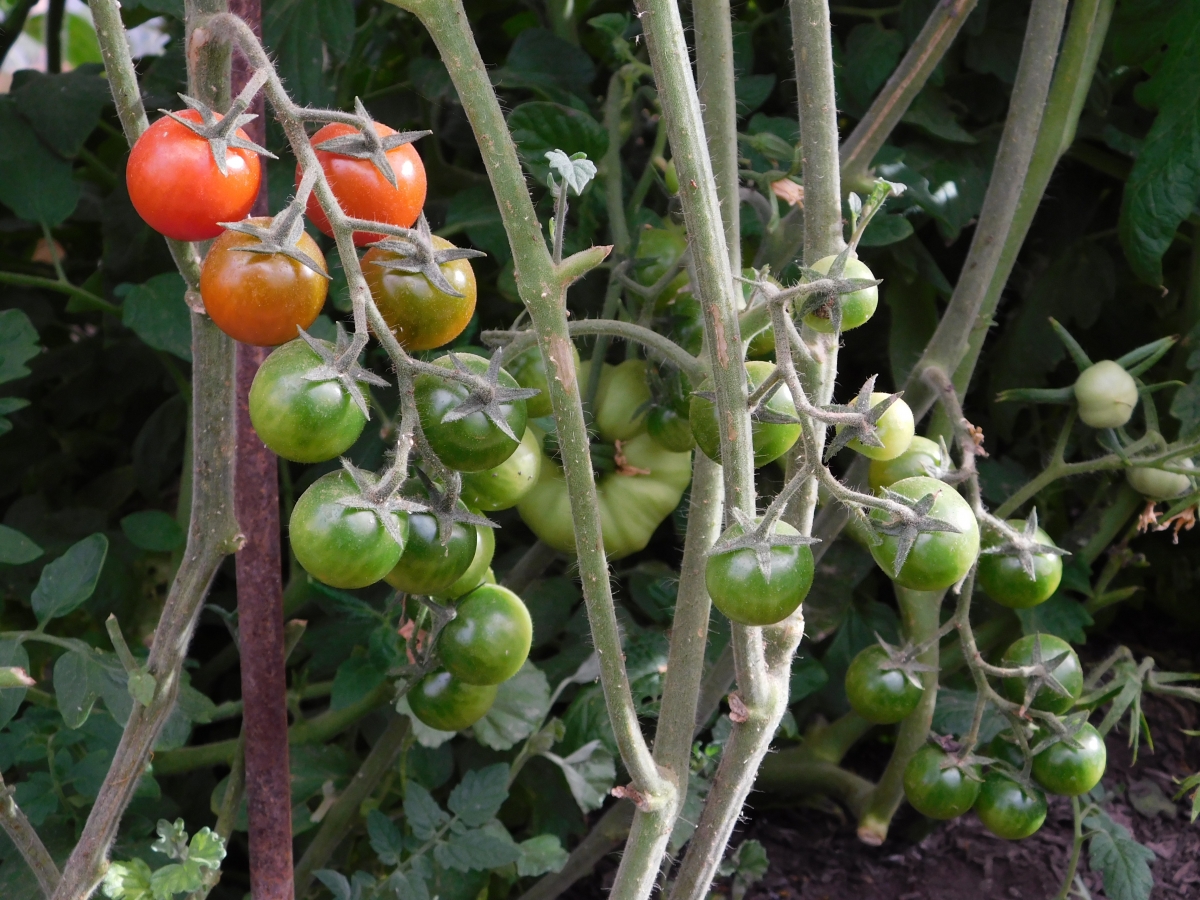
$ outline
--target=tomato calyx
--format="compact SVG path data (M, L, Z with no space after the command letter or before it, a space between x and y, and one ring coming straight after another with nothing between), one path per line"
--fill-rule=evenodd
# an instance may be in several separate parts
M315 146L315 149L351 158L368 160L386 178L393 189L398 189L398 182L386 155L388 151L432 134L429 130L398 132L381 138L376 131L374 121L359 98L355 97L354 127L360 130L356 133L347 134L326 140Z
M1071 555L1068 551L1053 545L1044 544L1037 539L1038 525L1037 509L1033 508L1026 521L1023 530L1019 532L997 518L989 523L1004 536L1004 542L981 549L981 555L998 555L1018 558L1023 571L1031 581L1036 578L1035 561L1036 556L1060 556Z
M882 521L872 518L870 523L872 528L881 534L898 538L892 575L898 576L920 533L944 532L962 534L961 530L950 523L928 515L941 492L932 492L915 501L888 488L883 488L885 498L900 505L900 509L888 510L891 514L890 519Z
M370 420L369 406L361 387L362 382L384 387L388 385L387 380L361 366L357 361L358 350L340 322L336 324L336 338L333 346L308 334L304 329L299 329L299 337L321 358L321 363L308 371L303 376L306 381L317 382L338 381L360 410Z
M508 422L503 406L519 400L526 400L539 394L540 390L531 388L510 388L499 384L501 353L494 353L490 360L485 374L481 377L472 372L462 363L457 353L446 353L454 367L453 379L467 386L468 397L453 409L446 412L442 418L442 423L453 423L476 413L481 413L504 434L512 440L519 443L522 437L515 434ZM447 374L444 369L434 369L438 376L444 378Z
M903 392L894 393L872 406L872 396L877 375L872 375L863 385L855 399L849 404L831 404L820 408L831 416L829 420L840 427L825 450L824 459L827 463L834 455L853 441L867 447L884 448L884 444L877 432L876 425L886 412L901 399Z
M271 220L269 225L263 226L252 220L219 223L223 228L256 238L259 243L233 247L239 252L284 256L303 265L325 279L330 281L330 276L323 266L299 248L299 243L304 234L304 213L307 199L316 176L312 173L306 173L294 200Z
M379 268L399 271L409 275L422 274L434 288L444 294L457 298L466 296L452 286L441 269L442 264L456 260L483 257L488 255L482 251L462 248L435 249L426 217L422 211L414 229L409 229L409 236L389 238L374 242L370 245L393 255L388 257L375 259L372 264Z
M909 683L920 690L924 690L924 685L919 676L922 673L939 671L938 667L919 662L918 657L927 648L909 643L901 647L889 644L876 632L877 645L883 649L887 658L878 664L878 668L883 671L900 671Z
M1074 654L1069 647L1063 651L1048 657L1043 656L1041 634L1035 634L1030 651L1030 665L1019 667L1018 672L1025 680L1025 691L1019 714L1025 716L1027 711L1042 688L1046 688L1056 695L1074 700L1076 696L1053 674L1059 666Z
M226 159L228 151L233 148L246 150L271 159L279 159L276 155L252 141L237 135L237 129L255 119L258 115L246 113L254 97L265 83L269 75L268 67L257 70L226 114L220 118L206 103L180 93L179 98L202 117L198 123L170 110L159 110L174 121L208 141L218 170L224 176L228 174Z
M389 536L403 549L406 542L395 517L395 513L420 513L429 511L426 505L400 495L399 489L404 479L408 453L404 453L403 464L392 468L380 475L360 469L344 458L341 464L358 489L359 493L341 498L338 503L346 508L370 511L374 513ZM401 438L401 445L405 442L406 436Z
M420 511L432 516L437 524L437 532L441 546L447 546L452 536L455 523L495 529L495 523L483 516L472 512L459 501L459 491L460 483L456 482L450 489L443 490L420 468L416 468L415 472L425 496L416 502L422 507ZM410 496L414 493L409 491Z
M772 570L772 548L809 546L820 542L820 539L798 534L780 532L775 529L785 505L777 500L762 518L755 519L739 508L731 506L729 510L738 527L728 528L709 550L706 556L712 558L738 550L749 549L754 553L759 569L769 582Z

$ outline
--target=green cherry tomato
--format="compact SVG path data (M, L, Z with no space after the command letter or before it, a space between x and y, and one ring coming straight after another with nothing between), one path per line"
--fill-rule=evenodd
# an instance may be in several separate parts
M255 376L249 394L249 414L256 433L267 447L284 459L305 463L321 462L339 456L352 446L363 430L366 418L339 380L309 380L306 376L324 363L319 355L302 340L296 339L275 349L261 366Z
M447 415L467 401L469 394L467 386L459 382L422 372L413 382L418 413L426 437L433 450L445 465L463 472L476 472L494 468L504 462L515 451L520 441L509 437L481 411L473 412L461 419L446 421ZM500 404L500 412L513 435L523 435L528 420L525 400L516 400ZM482 375L487 371L488 361L476 355L464 353L457 355L459 362L473 374ZM501 368L498 381L502 387L516 388L519 384ZM448 370L455 369L450 357L442 357L432 364Z
M1126 478L1129 484L1146 498L1157 501L1175 499L1184 495L1192 490L1192 482L1189 476L1179 473L1169 472L1162 469L1143 467L1126 468ZM1191 460L1178 460L1179 467L1192 468Z
M646 364L644 360L633 359L625 361L616 366L603 365L595 404L595 427L606 441L626 441L645 431L647 414L651 403L651 393L646 381ZM583 366L583 371L588 373L590 362Z
M990 772L985 778L974 807L977 816L987 829L995 835L1006 840L1019 840L1029 837L1041 828L1047 813L1047 803L1044 794L1036 789L1024 787L1001 772Z
M901 399L897 399L882 415L876 423L876 434L882 443L882 447L868 446L855 439L846 446L873 460L891 460L901 456L910 446L914 437L915 424L911 408ZM891 395L874 391L870 396L870 406L874 407ZM843 429L837 427L838 433Z
M552 414L552 407L549 393L546 366L539 349L536 347L521 354L507 364L506 369L521 387L540 390L539 394L526 400L529 418L541 418ZM577 349L572 344L571 349L576 372L580 373L580 361ZM579 378L585 377L579 374Z
M1073 738L1080 747L1072 747L1064 741L1056 742L1034 757L1032 768L1033 777L1045 790L1053 794L1068 796L1078 796L1091 790L1102 779L1106 766L1106 748L1103 738L1091 724L1085 724Z
M909 477L920 476L939 478L946 468L948 462L940 444L921 436L914 436L907 449L900 455L890 460L872 459L868 471L868 478L871 489L877 492L884 487L889 487L896 482Z
M495 532L494 528L477 527L478 539L475 556L467 570L455 583L445 590L441 596L454 600L462 596L489 580L490 568L495 553ZM494 575L489 582L494 583Z
M486 584L477 587L459 600L456 606L456 617L444 627L439 637L437 647L442 666L456 678L468 684L479 685L497 685L515 675L527 658L532 642L532 622L527 609L519 596L503 586Z
M1005 762L1018 771L1023 768L1025 761L1020 745L1013 741L1007 739L1009 733L1002 733L993 738L988 747L986 755L992 758Z
M1037 606L1053 595L1062 579L1062 558L1056 554L1042 553L1033 555L1034 578L1030 578L1022 567L1020 557L983 553L980 557L977 572L978 585L996 602L1008 608L1023 609ZM1003 536L992 532L984 536L983 545L984 549L1004 542ZM1035 536L1036 542L1049 546L1056 546L1048 534L1038 527ZM1013 519L1007 523L1019 532L1024 530L1026 521Z
M842 309L841 331L846 331L859 327L870 319L875 313L878 303L878 286L868 288L837 297ZM875 277L869 268L857 258L852 257L846 260L842 277L848 279L867 279L874 280ZM824 333L833 333L833 323L827 311L823 309L805 315L804 322L815 330ZM811 268L824 275L828 274L836 256L829 256L816 261Z
M1060 714L1066 714L1083 692L1083 673L1079 659L1067 642L1053 635L1038 633L1020 638L1005 651L1000 664L1006 668L1015 668L1034 664L1036 647L1040 644L1041 659L1044 663L1062 654L1067 654L1049 673L1068 691L1068 696L1061 695L1045 684L1036 692L1030 708ZM1026 690L1026 679L1017 677L1003 679L1004 694L1012 701L1018 703L1024 702Z
M1128 422L1138 401L1138 389L1135 380L1124 368L1114 361L1104 360L1095 364L1080 374L1073 388L1079 409L1079 417L1086 424L1094 428L1117 428Z
M764 626L782 621L799 607L812 586L814 571L813 557L809 546L773 546L770 551L769 570L764 572L754 551L748 548L731 550L710 556L706 563L705 582L714 605L732 621L751 626ZM774 528L775 534L794 535L799 533L785 522L779 521ZM741 525L735 524L728 529L723 537L737 537L743 533Z
M861 717L875 724L894 724L906 718L917 707L923 692L921 688L913 684L902 670L884 667L889 661L887 651L876 643L864 649L852 661L845 676L845 688L850 705Z
M447 541L443 542L444 535L440 531L437 520L431 513L409 513L409 539L398 561L386 575L386 581L397 590L413 594L440 595L457 582L467 571L475 559L479 540L477 527L456 521L451 527L451 533ZM406 486L406 493L419 497L422 492L411 484Z
M888 489L914 501L934 493L938 495L928 515L958 528L959 532L923 532L918 535L899 573L893 572L899 543L896 536L880 535L881 541L870 549L874 559L884 572L898 584L913 590L934 591L953 586L966 575L978 555L980 539L978 525L969 504L948 484L925 476L915 476L895 483ZM874 520L887 521L890 515L881 510L874 510L871 515Z
M348 472L338 470L322 476L307 489L294 506L289 523L289 540L297 560L308 573L329 586L344 589L362 588L378 582L396 565L406 545L396 543L381 523L375 511L344 506L342 501L360 495ZM401 534L407 541L409 522L407 513L389 513L396 518Z
M521 443L509 458L495 468L478 472L463 473L461 496L469 508L487 511L508 509L516 505L537 481L541 466L542 454L539 442L535 433L527 427Z
M775 424L755 421L751 425L755 468L761 467L783 455L796 441L800 434L800 424ZM720 434L716 405L710 400L694 394L690 403L689 416L696 444L713 461L720 463ZM751 392L775 370L774 363L753 360L745 363L749 389ZM786 385L781 385L766 405L773 412L791 416L796 416L795 406ZM712 391L711 381L706 379L698 390Z
M439 731L456 732L465 729L483 717L493 705L497 691L496 685L486 686L466 684L443 669L438 669L422 678L407 694L409 706L416 718L429 727Z
M921 814L934 819L945 820L956 818L971 809L980 793L979 769L975 766L962 767L954 765L945 766L949 758L943 750L931 744L926 744L917 751L906 766L903 778L905 795L911 805Z
M687 412L680 412L668 406L660 405L652 408L647 417L647 430L652 438L661 445L672 452L688 452L696 445Z

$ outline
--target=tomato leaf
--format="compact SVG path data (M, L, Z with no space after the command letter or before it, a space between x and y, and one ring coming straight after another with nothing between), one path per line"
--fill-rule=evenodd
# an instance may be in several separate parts
M0 313L0 384L25 377L30 374L30 369L24 363L41 352L38 333L24 312L17 309L8 309Z
M178 272L159 274L140 286L120 285L117 290L118 295L124 294L124 308L123 323L148 345L156 349L165 351L187 361L191 362L191 323L190 312L184 299L186 286Z
M808 652L799 652L793 659L790 676L788 704L793 704L816 692L828 682L829 676L821 662Z
M104 896L112 900L151 900L151 869L145 861L136 858L127 862L111 862L106 872L101 887Z
M542 834L521 842L518 846L521 854L517 861L518 876L529 877L560 871L567 862L569 855L556 834Z
M880 27L874 23L866 23L855 26L847 39L845 64L836 69L840 98L846 102L848 110L861 112L866 109L874 96L895 68L904 49L904 39L898 31Z
M17 713L27 694L27 687L18 686L0 690L0 729L7 725ZM27 671L29 666L29 660L27 652L21 642L14 640L0 640L0 666L7 667L18 667Z
M33 561L43 554L44 550L18 530L0 524L0 563L10 565L20 565Z
M88 599L94 591L102 570L108 550L108 539L102 534L93 534L69 548L65 554L44 567L31 599L33 609L40 625L69 613Z
M509 767L507 763L498 763L482 769L468 771L449 796L446 806L467 825L474 827L482 826L495 817L508 795L508 781Z
M398 870L388 878L386 885L391 888L399 900L429 900L430 895L426 881L421 873L414 871L404 873Z
M580 49L545 29L535 27L523 30L512 44L504 67L493 74L494 81L504 86L532 88L548 96L564 91L590 100L589 91L595 76L595 67L590 57ZM590 158L598 159L599 155Z
M388 866L396 866L400 864L404 843L402 834L388 816L376 809L372 809L368 814L367 818L368 834L371 846L381 862Z
M338 667L331 690L330 705L334 710L347 708L377 688L387 676L387 670L381 668L368 656L350 656Z
M14 78L13 96L18 110L43 140L64 157L73 157L78 154L99 120L104 108L112 103L108 82L102 77L102 66L85 65L67 73L49 74L33 71L22 72L20 79Z
M15 98L0 95L0 170L5 174L0 180L0 202L7 206L20 218L30 222L40 222L51 227L59 225L73 213L81 196L80 185L72 179L72 166L42 142L31 125L18 112Z
M563 758L549 752L542 754L561 769L576 802L585 814L601 807L615 780L616 774L613 754L596 738L567 757Z
M416 782L408 781L403 807L406 819L415 836L422 841L429 840L450 818L432 797L428 790Z
M483 870L495 868L514 862L520 858L520 850L502 825L497 823L486 828L469 829L459 833L452 832L446 842L437 844L434 849L434 858L442 866L460 871Z
M1024 635L1039 633L1052 634L1074 644L1085 644L1087 636L1084 629L1093 624L1093 620L1083 604L1058 591L1050 599L1035 607L1015 610L1020 621Z
M500 685L494 703L485 716L472 726L472 731L479 742L495 750L506 750L527 737L539 727L549 710L550 702L550 688L545 675L531 663L527 661L518 673Z
M182 546L185 540L185 533L174 517L160 510L143 510L121 518L121 528L128 539L138 548L153 552L169 552Z
M586 112L556 103L537 101L519 105L508 115L509 128L521 154L522 160L528 170L543 184L547 183L550 167L545 157L547 151L560 150L569 156L579 152L585 153L589 160L602 159L608 147L608 137L604 127Z
M934 731L941 734L964 735L969 731L973 718L977 695L975 691L939 687L932 724ZM985 709L979 737L981 744L989 741L1007 727L1006 721L990 701Z
M1113 820L1104 811L1098 811L1084 820L1084 827L1094 831L1089 843L1089 866L1103 875L1105 894L1112 900L1147 900L1155 884L1148 864L1154 857L1154 853L1134 840L1128 829Z

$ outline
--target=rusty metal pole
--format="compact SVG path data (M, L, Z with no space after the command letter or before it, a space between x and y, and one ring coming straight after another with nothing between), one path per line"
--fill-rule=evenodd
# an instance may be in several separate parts
M277 459L261 442L250 424L247 397L256 371L270 350L239 343L237 350L237 458L235 487L237 519L247 542L236 555L236 565L245 759L245 794L248 811L251 895L254 900L294 900L289 759ZM229 0L230 11L243 18L261 38L261 0ZM265 145L264 101L261 92L250 110L259 116L245 127L251 140ZM232 66L232 91L235 96L251 77L245 57L235 51ZM269 215L265 166L263 182L252 214Z

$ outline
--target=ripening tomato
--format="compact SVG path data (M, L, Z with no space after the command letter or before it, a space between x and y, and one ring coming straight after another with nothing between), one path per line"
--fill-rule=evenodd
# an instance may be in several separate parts
M873 459L869 467L868 474L869 483L872 490L877 492L884 487L889 487L896 482L906 478L917 476L925 476L940 478L946 467L948 462L940 444L922 436L914 436L908 448L901 455L889 460Z
M521 443L507 460L494 468L478 472L462 473L461 499L470 508L487 511L505 510L515 506L537 481L541 469L542 454L540 442L535 432L527 427Z
M983 553L980 557L977 572L978 585L993 599L1004 606L1016 609L1032 608L1049 599L1058 587L1062 574L1062 559L1059 555L1048 553L1033 554L1034 577L1030 578L1023 569L1019 556ZM988 532L983 541L984 548L1004 543L1003 537L995 532ZM1052 547L1056 545L1044 530L1038 528L1035 535L1036 542ZM1013 519L1007 523L1019 532L1024 530L1026 521Z
M226 151L226 175L221 175L208 141L166 115L149 127L135 143L127 163L126 178L130 199L138 213L152 228L169 238L181 241L199 241L218 237L224 230L220 223L241 221L248 215L257 197L261 182L261 165L257 154L249 150L233 148ZM198 123L203 119L196 110L186 109L178 114L181 118ZM249 139L244 131L238 128L237 137Z
M878 286L873 286L868 288L839 296L837 300L842 310L841 331L846 331L859 327L870 319L875 312L878 304ZM842 277L846 279L874 280L875 276L867 266L854 256L846 260ZM824 333L834 333L833 322L826 309L822 309L805 315L804 322L816 331ZM817 261L810 267L823 275L827 275L836 257L828 256Z
M1005 774L993 771L986 776L974 806L976 814L987 829L997 836L1007 840L1021 840L1037 832L1044 822L1047 812L1047 802L1043 793L1033 788L1026 788Z
M801 428L799 424L780 424L752 421L751 428L755 468L761 467L783 455L799 438ZM689 416L697 446L713 461L720 463L720 428L718 424L716 403L694 393L690 403ZM786 385L782 383L765 406L769 411L789 416L796 416L795 405ZM753 360L746 363L748 388L751 392L775 371L774 363ZM711 380L706 379L699 390L706 391L712 390Z
M410 708L417 719L427 726L436 730L451 732L461 731L482 718L491 707L496 697L497 689L495 685L487 686L472 685L461 681L442 668L428 674L412 687L406 696Z
M1032 771L1034 779L1051 794L1076 796L1086 793L1098 784L1106 768L1106 747L1103 738L1092 724L1085 724L1074 736L1074 741L1080 746L1072 748L1066 741L1059 741L1051 745L1033 758Z
M888 489L915 502L930 494L938 495L927 515L958 528L958 533L937 531L923 532L918 535L899 573L894 572L899 538L891 535L880 535L880 543L870 548L874 559L884 572L898 584L913 590L932 591L953 586L966 575L978 555L980 538L978 525L970 506L949 484L924 476L916 476L896 482ZM891 517L884 510L872 510L871 519L885 522Z
M931 818L942 820L956 818L972 808L980 792L979 767L951 764L947 752L931 744L926 744L915 753L906 767L903 777L905 795L911 805L919 812Z
M476 305L477 287L470 259L453 260L441 264L440 269L447 282L462 296L455 297L438 289L420 272L410 273L377 265L390 257L395 258L395 253L374 247L362 258L362 270L376 305L398 342L409 352L433 349L445 345L460 335L471 321ZM450 242L434 235L432 241L435 251L454 247Z
M908 717L918 705L923 692L922 688L912 683L904 672L897 668L885 667L889 660L887 651L877 643L862 650L852 661L845 676L845 686L847 697L853 710L868 721L875 724L894 724Z
M437 643L438 656L446 670L464 683L476 685L497 685L515 675L527 659L532 640L532 621L527 609L519 596L501 585L480 585L458 601L455 608L456 617L443 628Z
M227 230L214 243L205 258L201 272L200 290L206 311L221 330L239 342L263 346L273 346L295 339L299 329L311 326L324 306L329 280L299 262L278 254L247 252L240 249L258 242L256 237ZM325 259L318 246L307 234L302 234L297 246L326 272ZM263 218L251 220L265 226L271 220Z
M360 159L323 150L316 150L317 158L332 190L344 213L350 217L409 228L416 222L425 201L427 187L425 170L419 154L410 143L389 150L386 154L398 186L394 188L369 159ZM309 139L314 147L326 141L356 133L354 126L342 123L329 123L319 130ZM332 236L332 229L314 194L309 195L306 211L311 222L325 235ZM359 246L382 239L383 235L365 232L355 232L353 241ZM396 134L395 130L379 123L374 123L375 132L382 137ZM295 184L299 186L303 173L298 165Z
M780 622L798 608L811 588L814 575L814 559L809 546L778 545L770 547L769 564L766 571L761 567L755 551L749 548L729 550L709 556L706 562L705 583L714 605L732 621L751 626L764 626ZM797 535L797 531L786 522L780 521L774 525L774 532L781 535ZM722 537L739 537L744 533L741 524L733 524Z
M1068 713L1083 692L1083 671L1077 655L1067 642L1051 634L1035 633L1018 639L1004 653L1000 664L1007 669L1033 665L1035 660L1035 649L1040 645L1041 660L1045 663L1056 657L1065 654L1064 658L1049 672L1068 693L1064 696L1047 685L1040 687L1030 703L1030 708L1062 715ZM1023 703L1026 692L1026 681L1022 677L1003 678L1004 693L1014 703Z
M885 461L895 459L907 451L914 437L915 427L914 417L910 408L902 399L897 399L880 417L875 425L876 435L884 446L879 447L866 445L857 439L851 440L847 446L870 459ZM872 392L870 396L870 407L875 407L888 398L890 394L879 392ZM843 429L839 426L835 430L839 432Z
M1086 424L1095 428L1114 428L1127 424L1139 399L1138 387L1133 377L1119 364L1111 360L1102 360L1080 374L1073 388L1078 405L1080 419Z

